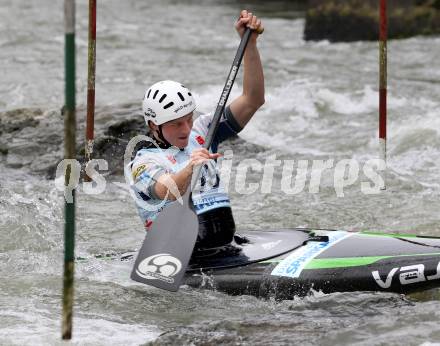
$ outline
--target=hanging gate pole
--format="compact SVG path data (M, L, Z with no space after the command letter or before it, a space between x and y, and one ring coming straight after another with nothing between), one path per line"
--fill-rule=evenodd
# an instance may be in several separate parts
M64 4L65 18L65 98L64 121L65 149L65 159L75 159L76 153L75 145L76 127L75 102L75 0L65 0ZM73 199L70 203L65 199L64 258L63 297L62 328L62 339L67 340L71 339L72 335L72 314L73 302L74 270L75 216L75 190L72 190ZM72 172L72 164L67 166L65 177L65 185L68 186Z
M86 160L86 165L92 159L92 155L94 142L94 126L95 104L95 82L96 60L96 0L89 0L89 23L88 46L88 80L87 103L87 112L86 135L86 145L85 150ZM84 179L90 181L90 178L86 174Z
M387 124L387 30L387 0L380 0L380 19L379 42L379 59L380 63L379 92L379 135L380 157L386 164L387 154L386 150ZM385 178L384 180L384 185L380 188L384 190L386 187Z

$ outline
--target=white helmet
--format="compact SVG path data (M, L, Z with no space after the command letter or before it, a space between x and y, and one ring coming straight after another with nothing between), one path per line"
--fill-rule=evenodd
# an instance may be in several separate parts
M145 121L148 127L148 121L152 121L155 125L160 125L172 120L177 119L186 115L195 110L196 106L194 98L189 89L178 82L167 80L154 83L145 93L142 107Z

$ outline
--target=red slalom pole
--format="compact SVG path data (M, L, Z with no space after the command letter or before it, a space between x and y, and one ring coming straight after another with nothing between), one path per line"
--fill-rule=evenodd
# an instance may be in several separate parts
M87 112L86 135L86 145L85 149L86 161L86 165L91 160L92 156L94 141L94 126L95 104L95 82L96 60L96 0L89 0L89 25L88 48L88 79L87 102ZM91 179L85 174L85 180L87 181Z
M387 25L387 0L380 0L380 15L379 46L380 75L379 82L379 137L380 159L384 160L386 166L387 153L386 151L387 123L387 34L388 30ZM384 179L384 184L380 189L386 189L386 184Z

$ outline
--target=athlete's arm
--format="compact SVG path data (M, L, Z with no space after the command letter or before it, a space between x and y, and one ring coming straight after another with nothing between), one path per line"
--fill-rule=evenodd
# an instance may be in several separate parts
M221 155L217 153L213 154L206 149L201 148L193 151L190 158L188 165L176 174L162 174L157 180L153 187L154 191L155 197L162 200L166 199L171 200L175 200L184 194L190 184L194 167L202 164L210 160L219 158Z
M243 128L248 122L254 114L265 102L264 93L264 79L263 70L260 57L257 46L258 33L254 31L251 35L244 56L243 93L230 104L231 111L239 125ZM238 21L235 25L237 32L242 36L247 26L253 29L263 29L260 19L245 10L243 10Z

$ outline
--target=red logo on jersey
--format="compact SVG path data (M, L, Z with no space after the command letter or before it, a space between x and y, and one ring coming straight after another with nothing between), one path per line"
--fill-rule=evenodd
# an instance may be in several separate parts
M167 155L168 160L169 160L171 163L176 164L177 161L176 160L174 156L172 155Z
M205 143L205 139L201 136L200 135L196 137L197 142L201 145L203 145Z
M146 232L147 231L149 231L153 223L152 220L146 220L145 225Z

